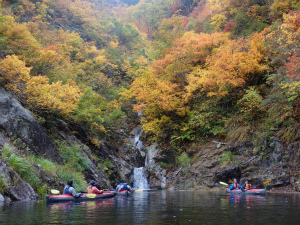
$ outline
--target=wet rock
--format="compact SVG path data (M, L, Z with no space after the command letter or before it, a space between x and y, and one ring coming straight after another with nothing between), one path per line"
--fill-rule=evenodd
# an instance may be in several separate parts
M46 133L45 131L30 114L29 111L22 107L19 102L15 99L9 94L0 86L0 129L4 129L7 134L14 136L17 136L33 150L37 155L47 157L55 161L61 161L61 158L59 157L57 149L53 142Z

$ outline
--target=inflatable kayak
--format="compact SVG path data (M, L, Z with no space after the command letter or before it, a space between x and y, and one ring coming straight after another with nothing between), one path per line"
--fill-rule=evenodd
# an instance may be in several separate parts
M114 191L107 191L102 194L95 194L95 196L89 197L86 196L86 193L81 196L78 198L73 197L73 196L68 194L58 195L46 195L46 202L48 203L59 202L76 201L93 201L106 198L114 197L117 193Z
M127 190L123 190L125 191L117 191L117 195L127 196L131 195L131 192Z
M235 194L247 194L260 195L264 195L266 193L266 189L252 189L244 191L243 191L239 189L231 190L228 188L226 189L226 193Z

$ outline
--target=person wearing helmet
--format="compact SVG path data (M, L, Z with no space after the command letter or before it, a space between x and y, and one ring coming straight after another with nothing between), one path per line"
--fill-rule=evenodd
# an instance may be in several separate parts
M130 191L131 189L131 187L127 184L125 180L121 181L120 182L120 183L116 188L117 191L122 191L126 190Z
M241 189L241 186L237 183L237 179L234 178L233 180L233 184L231 184L229 188L231 189L229 190L237 189Z
M104 191L102 190L97 189L96 185L95 187L96 183L94 180L91 180L88 187L87 186L87 190L88 194L103 194Z
M75 197L75 198L79 198L82 194L83 193L76 193L75 188L73 186L73 181L71 180L70 179L67 183L67 184L64 189L63 194L69 194Z

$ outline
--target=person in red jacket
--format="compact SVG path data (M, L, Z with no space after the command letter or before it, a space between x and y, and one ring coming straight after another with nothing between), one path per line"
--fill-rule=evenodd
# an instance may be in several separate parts
M91 180L88 187L87 186L87 190L88 194L103 194L103 190L101 190L97 189L96 185L95 187L96 183L94 180Z

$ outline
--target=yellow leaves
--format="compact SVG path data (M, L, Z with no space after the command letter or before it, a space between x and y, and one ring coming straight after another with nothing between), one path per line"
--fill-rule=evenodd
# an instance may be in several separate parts
M218 15L214 15L211 19L211 24L215 29L217 31L222 31L224 28L227 22L227 20L226 16L221 14L216 14Z
M6 84L6 87L11 89L16 92L24 94L29 102L33 103L39 107L47 109L51 111L59 111L63 114L67 114L73 111L77 106L78 101L81 96L81 92L79 88L75 85L74 81L68 80L66 84L64 84L60 81L55 83L49 84L49 78L42 76L30 76L30 72L31 68L25 66L25 62L19 60L17 56L13 55L12 56L8 56L0 62L0 72Z
M118 47L119 46L119 42L117 40L116 42L112 41L110 42L109 43L110 47L113 48L113 49Z
M211 12L214 16L214 14L218 14L224 12L226 12L230 7L230 1L228 0L209 0L207 1L209 6L211 10Z
M144 113L151 117L152 117L158 112L162 111L167 112L171 112L173 111L177 113L182 114L186 112L181 108L184 108L180 89L178 89L178 85L170 82L171 81L161 79L150 73L146 73L140 77L135 79L132 85L131 89L132 93L126 93L133 95L140 102L140 106L135 106L135 109L138 111L143 108L145 109Z
M75 84L73 80L68 80L66 84L64 84L60 81L55 83L49 84L49 79L44 76L34 76L27 82L27 86L25 92L26 96L28 96L28 100L36 104L37 106L48 109L51 111L59 111L63 114L67 114L73 111L77 106L79 100L82 95L80 90Z
M146 121L143 117L142 119L143 125L143 131L150 134L154 134L156 136L152 139L156 140L156 138L163 134L163 130L167 127L170 127L174 125L170 117L164 115L160 118L156 118L149 122L150 121Z
M27 67L26 66L24 61L19 60L17 56L13 55L12 56L8 56L0 62L0 72L3 78L3 82L6 83L6 87L8 87L12 89L17 92L20 92L23 85L30 79L30 75L29 75L31 68Z

